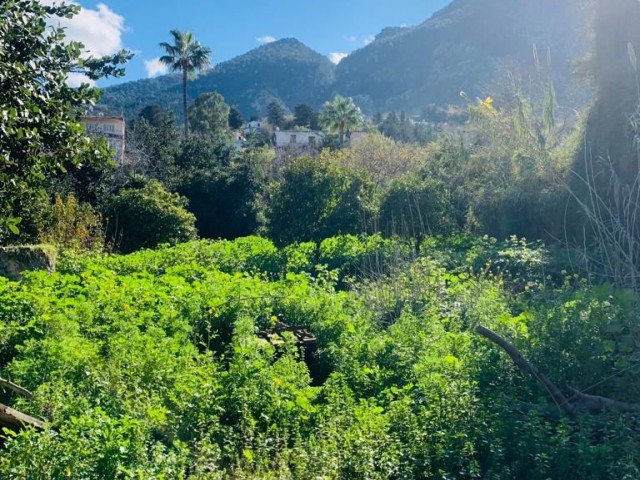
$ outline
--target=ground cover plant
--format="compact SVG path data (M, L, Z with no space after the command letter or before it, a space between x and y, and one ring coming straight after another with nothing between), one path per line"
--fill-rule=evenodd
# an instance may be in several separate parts
M0 478L77 479L349 478L368 479L468 478L571 479L638 478L636 411L565 414L539 384L516 367L502 349L475 333L480 325L499 333L569 396L570 388L632 404L638 400L640 367L635 295L609 286L591 287L569 272L554 271L553 255L542 246L515 239L503 243L480 237L428 238L418 249L399 240L347 236L277 248L270 241L254 237L234 241L194 242L121 256L65 255L57 273L29 272L19 284L0 278L0 376L26 388L33 396L23 397L10 390L0 390L0 402L46 421L43 429L4 430ZM304 328L315 341L303 351L297 335L282 326Z

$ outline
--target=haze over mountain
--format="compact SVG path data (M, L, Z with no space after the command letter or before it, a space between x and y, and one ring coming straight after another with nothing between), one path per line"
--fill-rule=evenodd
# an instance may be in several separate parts
M239 107L246 116L263 113L267 104L275 99L291 109L300 102L317 107L337 93L354 97L365 112L400 110L416 113L426 106L459 103L459 93L464 90L471 97L492 94L489 85L507 69L522 72L535 71L534 49L539 57L538 67L546 70L549 59L560 103L574 104L576 100L568 97L572 61L587 50L588 42L585 32L588 16L588 0L454 0L451 4L420 25L413 27L391 27L384 30L368 45L343 59L337 67L327 58L294 39L285 39L265 45L224 63L190 83L189 93L192 100L203 92L219 91L228 103ZM152 79L140 80L105 89L101 107L131 116L147 105L156 104L180 111L180 77L170 75Z

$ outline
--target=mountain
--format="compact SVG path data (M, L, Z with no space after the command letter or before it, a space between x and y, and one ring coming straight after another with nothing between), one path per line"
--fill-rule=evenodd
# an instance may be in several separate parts
M505 71L513 72L525 79L534 78L536 72L546 72L550 63L559 102L570 108L581 105L585 98L572 98L572 62L586 53L589 43L586 35L590 0L453 0L451 4L420 25L412 27L392 27L384 29L372 43L348 56L336 67L327 58L294 39L285 39L258 48L220 65L189 84L192 100L201 93L215 90L222 94L229 104L238 106L246 116L263 113L268 102L279 100L290 109L300 102L317 107L337 93L353 97L366 113L396 110L418 113L430 105L460 104L460 92L465 91L470 97L496 95L505 82ZM170 106L180 115L180 78L174 75L129 83L105 89L102 104L110 111L123 111L129 118L149 103Z
M421 25L411 28L385 30L370 44L347 57L337 66L334 90L343 94L354 97L369 110L380 111L396 110L415 111L429 104L439 105L459 102L460 91L465 91L472 97L489 94L486 89L504 69L532 70L534 66L534 44L543 65L547 65L547 52L550 52L551 67L560 99L566 98L571 77L571 65L576 56L583 54L588 44L585 34L588 15L585 0L456 0Z
M200 94L212 91L216 91L223 95L227 103L238 107L246 115L263 114L266 106L272 101L279 101L291 108L300 103L305 103L318 107L326 99L334 79L335 65L326 57L314 51L296 39L283 39L262 46L229 61L217 65L213 70L201 75L189 83L189 93L191 102ZM155 104L173 108L179 116L181 112L181 75L167 75L161 77L136 81L104 89L99 108L113 112L122 112L128 117L135 115L146 105Z

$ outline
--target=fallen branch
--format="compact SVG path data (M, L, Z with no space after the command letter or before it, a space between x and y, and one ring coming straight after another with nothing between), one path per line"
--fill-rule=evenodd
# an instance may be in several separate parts
M32 398L33 394L28 390L8 380L0 378L0 387L5 387L24 397L28 398Z
M639 410L640 406L604 397L586 394L579 391L573 388L569 387L577 400L576 405L578 410L585 410L591 412L609 411L625 413L634 412Z
M640 410L640 406L626 403L604 397L585 394L574 389L569 388L574 394L569 400L557 386L553 383L532 364L526 360L515 346L494 332L482 326L476 327L476 333L496 344L504 350L510 357L516 366L524 373L529 374L539 383L543 386L559 409L566 414L573 417L579 411L585 411L593 413L605 411L610 411L626 413Z
M44 429L44 424L42 421L13 409L0 403L0 427L5 427L17 431L30 426L39 429Z

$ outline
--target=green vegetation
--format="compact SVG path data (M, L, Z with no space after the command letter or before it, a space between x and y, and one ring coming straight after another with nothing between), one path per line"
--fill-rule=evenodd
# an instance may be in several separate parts
M169 192L157 180L143 185L137 185L122 190L111 198L106 208L106 212L110 219L109 228L109 240L120 250L124 252L130 252L144 248L152 248L164 243L173 244L188 241L196 236L195 217L185 209L187 202L176 194Z
M0 50L0 95L0 191L0 278L0 479L310 479L460 479L587 480L640 478L640 324L639 127L640 97L638 69L640 3L635 0L601 0L596 3L592 55L582 61L597 87L594 104L574 121L563 121L559 101L563 88L534 45L535 76L509 75L509 81L480 96L462 92L463 109L428 108L426 114L464 119L464 127L436 129L392 112L365 119L353 99L336 96L320 113L313 109L330 89L333 71L295 40L278 41L199 79L234 73L252 108L266 108L271 126L241 142L241 107L230 107L215 89L201 91L189 109L184 75L185 136L162 94L138 110L127 126L125 161L114 166L105 142L87 139L77 119L98 95L86 85L71 90L64 79L77 69L94 78L116 72L127 54L100 60L80 60L81 45L65 43L63 31L46 27L56 15L73 15L77 7L50 7L26 0L0 6L0 46L20 45ZM500 2L457 0L423 26L387 30L352 60L382 49L391 55L409 39L442 35L439 53L462 63L469 52L450 51L450 26L468 26L470 39L498 42L482 4L493 14ZM251 60L256 70L293 58L318 80L317 101L301 104L298 79L289 78L290 96L266 87L290 72L242 84ZM322 147L278 149L267 147L273 126L313 128L320 123L329 132ZM176 45L165 46L183 75L200 62L184 63L179 54L202 48L175 30ZM536 3L514 2L518 25L541 26ZM450 87L446 68L435 61L441 84ZM372 131L367 137L348 138L355 127ZM560 6L561 17L575 10L573 0ZM379 78L371 77L370 88L382 88ZM554 19L544 24L553 31L561 24Z
M167 66L174 72L181 72L182 76L182 90L185 139L189 137L189 115L187 89L187 82L189 78L193 78L197 72L206 68L211 64L211 50L207 47L202 46L199 42L195 41L191 32L182 32L178 30L173 30L170 32L175 43L171 44L164 42L160 44L166 55L160 57L160 61Z
M428 241L417 258L401 245L345 237L277 249L266 240L251 238L230 242L201 242L123 257L64 257L56 274L30 273L21 284L1 282L0 373L32 391L34 397L21 399L11 393L0 393L1 400L49 421L43 431L28 430L8 435L0 466L2 478L63 478L378 478L461 478L576 479L633 478L637 473L638 436L633 413L582 414L578 420L565 419L544 390L517 369L500 349L473 332L480 323L511 339L525 356L559 384L633 403L640 394L634 295L605 286L592 289L550 268L544 248L519 242L503 244L467 237ZM281 325L304 325L317 341L316 354L304 357L292 334L279 329ZM336 289L334 281L356 274L359 282L345 292ZM355 268L328 270L318 262Z
M104 159L110 158L105 144L94 144L84 135L76 113L95 103L99 93L86 83L76 90L66 84L69 74L79 74L95 80L108 75L120 76L124 71L118 66L130 57L126 51L109 58L82 58L82 45L76 42L64 42L64 29L47 27L47 19L51 17L69 17L78 12L80 7L73 5L45 6L34 0L9 0L0 6L0 240L5 240L11 232L17 236L22 218L15 213L37 199L39 190L47 177L75 166L89 155Z
M352 131L359 127L363 123L362 114L351 98L344 98L340 96L336 96L333 101L326 103L320 117L320 122L329 132L338 134L339 142L340 147L344 146L345 137Z

